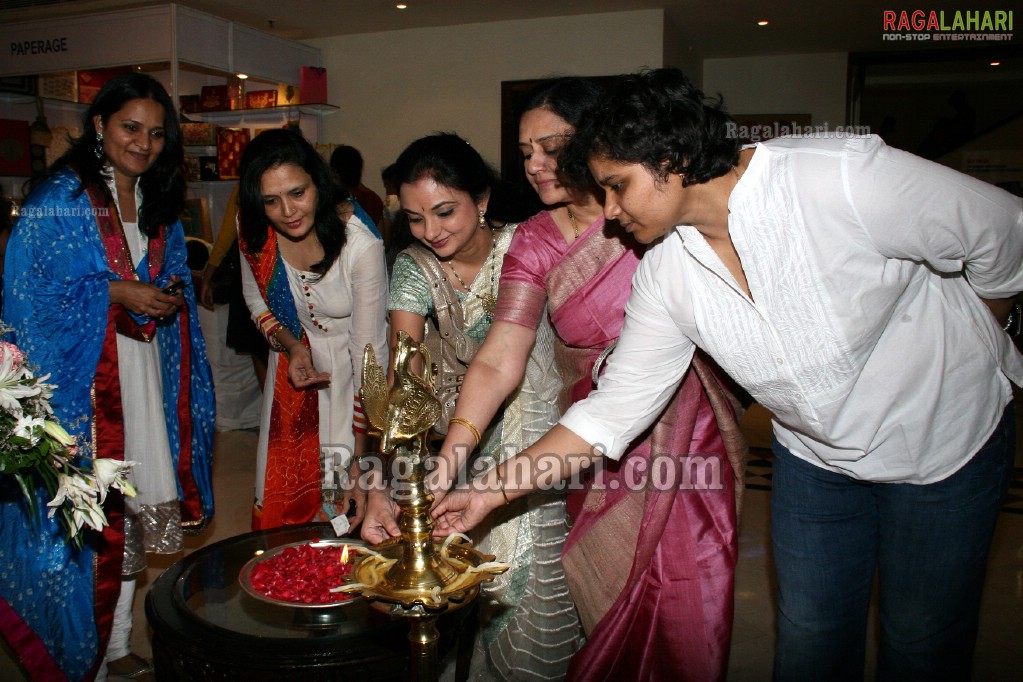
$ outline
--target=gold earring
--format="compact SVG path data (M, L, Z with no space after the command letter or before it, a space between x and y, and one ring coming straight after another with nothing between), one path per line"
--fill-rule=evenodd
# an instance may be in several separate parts
M478 219L478 226L481 228L487 227L486 226L485 212L480 209Z

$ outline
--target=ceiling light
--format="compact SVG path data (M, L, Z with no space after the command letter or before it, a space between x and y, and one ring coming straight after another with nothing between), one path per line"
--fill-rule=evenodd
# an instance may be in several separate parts
M1001 62L999 61L994 61L990 63L990 66L997 66L1001 65Z
M242 79L243 80L249 78L248 74L243 73L239 73L235 75L238 79Z
M400 3L395 5L396 8L400 10L407 9L408 5L404 3Z
M759 26L765 26L769 24L770 23L766 20L760 20L762 21L758 21L757 24Z

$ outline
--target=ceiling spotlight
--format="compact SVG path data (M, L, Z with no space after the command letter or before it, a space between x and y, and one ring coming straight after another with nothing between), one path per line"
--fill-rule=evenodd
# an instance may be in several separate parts
M1000 66L1002 62L998 61L994 61L990 63L990 66Z
M399 3L395 5L396 8L400 10L407 9L408 5L404 3Z
M243 80L249 78L248 74L242 73L237 73L236 76L239 79Z
M760 20L762 21L758 21L757 24L759 26L765 26L769 24L769 21L765 20Z

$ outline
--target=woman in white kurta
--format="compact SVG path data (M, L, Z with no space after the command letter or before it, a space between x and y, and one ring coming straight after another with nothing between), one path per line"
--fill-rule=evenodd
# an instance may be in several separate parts
M364 347L370 343L378 357L386 357L386 314L387 278L382 244L355 215L343 222L337 215L329 170L310 144L293 132L277 129L258 136L243 155L240 190L239 243L244 262L242 270L244 295L253 317L271 344L257 456L257 477L253 527L257 529L333 518L344 514L338 478L354 452L364 452L365 428L358 401Z

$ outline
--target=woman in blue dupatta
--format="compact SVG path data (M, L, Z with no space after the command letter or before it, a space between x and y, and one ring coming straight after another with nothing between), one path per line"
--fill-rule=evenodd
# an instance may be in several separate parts
M105 506L110 525L102 534L90 533L81 551L68 544L55 519L30 519L15 487L4 480L0 493L0 566L18 566L0 573L0 631L31 679L91 680L98 674L140 676L151 670L147 662L130 652L131 608L135 585L130 577L145 568L145 552L172 553L182 550L184 531L200 531L212 518L211 454L214 429L214 398L210 370L199 326L180 216L184 206L183 150L174 106L161 84L146 75L133 73L117 76L103 87L83 118L83 134L28 197L6 253L5 318L28 357L57 387L51 403L55 414L91 456L138 461L131 475L139 497L127 501L112 493ZM186 286L175 294L162 291L176 281Z

